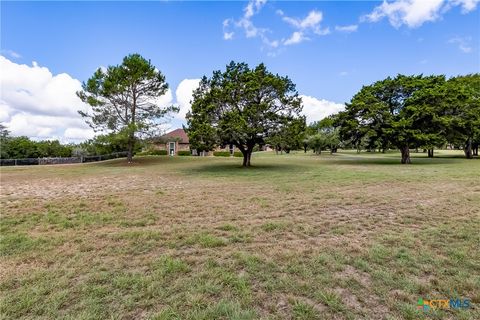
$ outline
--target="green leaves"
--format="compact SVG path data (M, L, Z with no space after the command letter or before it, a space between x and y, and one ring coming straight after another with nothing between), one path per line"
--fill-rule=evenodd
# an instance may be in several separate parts
M125 57L120 65L110 66L104 71L99 68L87 82L83 83L82 90L76 93L82 101L90 105L92 112L79 111L80 115L85 118L87 123L96 131L110 131L116 133L122 131L128 133L127 147L129 152L128 158L130 162L137 133L146 134L151 132L161 124L160 119L170 112L178 112L178 108L173 106L165 107L157 105L156 99L164 94L168 88L164 75L153 66L150 61L137 54L132 54Z
M421 147L431 149L447 142L457 145L478 145L480 138L480 111L479 107L480 95L480 78L478 74L450 78L447 82L444 76L409 76L399 75L394 78L389 78L364 87L354 96L344 112L340 113L336 119L337 124L341 126L340 133L344 140L350 140L356 143L366 139L368 148L387 148L392 145L398 148Z
M251 153L255 144L264 144L268 138L279 133L284 127L300 118L300 113L302 108L300 99L293 83L289 78L273 74L266 69L265 65L261 64L251 70L246 63L236 63L232 62L226 66L226 71L214 71L211 78L203 77L198 88L194 93L193 97L192 110L187 115L187 131L193 146L207 150L212 148L216 145L233 144L246 153Z
M87 113L80 110L80 113L95 130L107 130L118 131L125 127L135 126L137 131L141 129L147 130L157 124L157 120L169 112L178 110L173 107L164 108L156 105L155 99L164 94L168 88L165 78L151 63L138 54L132 54L125 57L121 65L110 66L104 71L100 68L82 86L82 91L76 92L80 99L91 106L93 113Z

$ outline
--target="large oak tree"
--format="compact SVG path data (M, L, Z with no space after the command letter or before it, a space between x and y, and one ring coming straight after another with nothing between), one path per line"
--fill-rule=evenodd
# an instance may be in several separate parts
M445 83L443 98L441 102L443 109L442 120L445 128L446 138L451 144L462 146L465 154L466 158L471 159L474 155L478 155L478 149L480 142L480 73L463 76L453 77Z
M282 132L288 127L298 125L302 104L294 83L287 77L283 77L269 72L263 63L252 69L245 63L236 63L232 61L224 71L214 71L211 78L203 77L198 88L193 94L192 109L187 115L187 125L186 129L193 147L202 150L210 150L217 145L233 144L243 153L243 166L248 167L251 163L251 155L255 145L264 144L267 139Z
M391 145L401 150L401 164L410 163L410 148L421 146L432 146L440 141L439 135L441 122L437 120L435 116L438 112L436 99L428 99L433 96L431 92L436 92L442 88L445 81L444 76L411 76L399 75L394 78L388 78L363 87L346 106L346 110L340 113L337 120L342 127L341 132L343 140L359 141L366 136L372 145L380 145L383 150Z
M120 65L109 66L105 71L99 68L88 81L83 83L82 90L77 93L81 100L90 105L93 113L78 111L81 115L87 119L87 123L96 131L121 133L127 137L126 141L128 154L128 162L132 161L134 147L138 134L151 132L157 128L161 118L171 111L178 111L174 106L166 107L159 106L156 102L159 97L165 94L168 88L164 75L147 60L138 54L132 54L125 57Z

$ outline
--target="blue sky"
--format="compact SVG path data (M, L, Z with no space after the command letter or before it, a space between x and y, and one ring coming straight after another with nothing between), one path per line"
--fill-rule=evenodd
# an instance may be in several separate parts
M35 107L34 103L35 89L41 90L42 85L29 89L36 80L56 83L50 91L61 90L59 96L67 95L66 90L73 90L76 81L85 81L97 67L120 63L123 56L136 52L151 60L165 75L172 91L166 102L181 103L184 109L188 109L188 94L195 82L185 83L178 93L179 86L186 79L197 79L225 66L231 60L246 62L253 66L263 61L272 72L290 76L305 99L307 116L313 121L336 110L364 85L396 73L415 74L445 74L449 76L480 71L479 44L480 34L480 16L477 0L401 0L385 2L365 1L313 1L295 2L253 1L204 2L196 1L136 2L1 2L2 96L0 118L15 134L25 134L37 138L53 138L80 140L88 135L86 129L72 110L78 107L73 97L68 97L58 106ZM48 126L46 117L60 117L70 123L61 129ZM36 75L36 68L46 69L52 75ZM172 126L177 127L183 122L182 117L175 117ZM48 98L42 90L41 102L48 103ZM34 133L31 129L36 126L45 128ZM19 92L25 92L32 97L20 97ZM57 79L62 74L69 79Z

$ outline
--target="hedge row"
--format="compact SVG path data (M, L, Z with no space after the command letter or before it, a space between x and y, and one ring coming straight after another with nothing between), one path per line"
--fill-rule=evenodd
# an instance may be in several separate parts
M154 149L145 151L139 152L138 151L135 155L139 156L156 155L168 155L167 150L161 150Z
M168 155L168 154L167 150L151 150L149 153L149 155Z
M155 150L150 150L142 152L137 153L137 155L141 156L148 155L168 155L168 151L167 150L163 150L153 149ZM214 151L212 156L221 157L230 157L231 155L229 151ZM177 152L178 156L190 156L192 155L191 151L187 150L181 150ZM243 154L240 152L234 152L233 156L236 157L243 157Z

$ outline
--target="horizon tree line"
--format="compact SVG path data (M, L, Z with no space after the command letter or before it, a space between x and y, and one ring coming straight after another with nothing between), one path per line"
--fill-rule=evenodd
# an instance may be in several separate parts
M346 105L345 110L307 126L305 117L301 113L303 106L295 85L289 77L271 73L263 63L251 69L247 64L231 61L224 71L214 71L210 77L204 76L193 93L192 108L187 114L187 125L183 127L189 135L191 146L198 151L209 151L220 145L233 144L242 152L244 168L250 166L252 152L260 145L268 144L278 151L288 153L292 150L311 149L317 154L327 149L333 153L339 148L347 148L384 151L397 148L401 153L401 163L411 163L410 149L425 149L432 158L434 149L448 144L463 149L466 158L470 159L477 155L480 142L480 73L447 78L443 75L397 75L362 87ZM78 97L91 107L91 112L78 111L95 131L104 133L96 142L98 146L111 144L128 151L128 161L131 162L139 142L157 133L162 120L179 109L174 106L159 106L157 100L169 89L165 76L147 60L137 53L125 57L120 65L109 66L106 70L98 69L82 86L82 90L77 93ZM6 136L2 134L2 145L6 144Z

